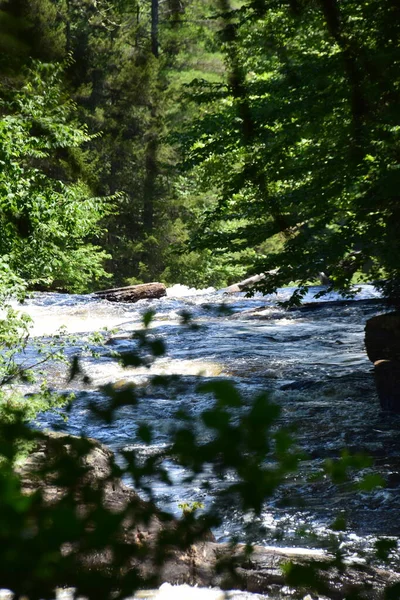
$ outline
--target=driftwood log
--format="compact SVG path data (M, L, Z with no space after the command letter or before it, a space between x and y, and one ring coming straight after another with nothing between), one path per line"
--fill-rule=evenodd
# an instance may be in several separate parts
M333 600L341 600L352 597L367 600L384 600L384 587L400 583L400 576L391 572L361 564L350 564L344 572L330 562L330 557L322 551L277 548L256 546L251 555L246 554L244 546L238 545L233 549L227 544L216 543L211 533L203 535L202 540L183 548L169 546L165 562L157 561L157 544L161 534L167 534L179 526L180 520L160 520L156 513L148 520L137 522L137 514L145 514L149 504L139 498L134 491L112 475L115 464L112 452L95 440L89 440L91 445L89 453L82 459L83 481L91 490L102 489L104 506L113 512L125 511L130 506L136 507L132 513L128 510L119 535L121 540L132 547L131 556L127 556L124 571L126 576L131 569L136 571L142 581L151 582L150 588L156 587L164 582L175 585L217 586L226 589L239 589L251 592L267 594L272 598L279 597L283 586L287 584L281 567L289 561L299 565L308 565L311 559L319 566L320 579L323 583L324 592L317 597ZM19 472L26 494L41 488L46 503L55 506L65 497L65 490L60 489L51 473L39 480L37 476L44 466L50 464L54 456L68 457L80 448L83 438L47 433ZM78 561L81 569L100 574L111 569L113 555L106 551L81 555ZM85 506L84 496L77 487L77 509L85 514L90 508L91 499L89 494L89 505ZM301 591L301 597L313 591L305 586ZM73 572L65 583L73 585L75 576ZM145 548L149 551L143 554L139 551ZM67 552L75 551L72 546ZM234 565L234 570L228 567Z
M163 283L153 282L151 283L147 283L98 291L94 293L99 297L113 302L136 302L143 299L157 299L166 296L166 287Z
M231 293L235 293L250 289L257 283L265 279L265 274L258 274L247 278L228 287L223 289L222 291L227 294ZM268 273L270 274L274 274L278 271L277 269Z
M258 274L247 278L241 281L231 285L221 291L226 294L235 293L243 291L250 290L257 283L265 279L267 275L276 275L280 268L276 268L265 273ZM331 284L329 277L323 272L318 272L317 276L320 281L321 285L327 286Z

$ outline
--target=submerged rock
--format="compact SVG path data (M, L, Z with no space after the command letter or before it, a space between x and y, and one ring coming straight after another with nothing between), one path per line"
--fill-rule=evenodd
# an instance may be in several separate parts
M312 388L316 388L320 386L320 382L312 380L303 380L295 381L282 385L281 385L279 389L284 391L291 390L304 390Z

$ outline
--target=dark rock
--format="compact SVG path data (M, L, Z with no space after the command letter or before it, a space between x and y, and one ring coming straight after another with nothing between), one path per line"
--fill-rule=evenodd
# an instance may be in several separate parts
M368 358L374 363L377 361L385 359L390 360L400 360L400 313L395 312L379 315L371 318L367 321L365 331L365 342Z
M134 541L139 531L142 531L142 523L135 521L140 514L146 522L146 536L149 538L157 536L164 526L157 513L156 507L140 498L134 490L123 483L119 476L121 471L116 463L113 452L98 441L90 438L83 438L61 433L47 432L37 440L36 447L23 464L18 467L17 471L21 479L23 491L29 494L40 490L44 506L55 506L70 494L70 501L82 515L93 509L93 504L99 503L107 510L116 513L126 513L126 519L120 532L124 538ZM152 517L147 521L148 514Z
M374 363L374 371L376 386L382 409L400 414L400 361L392 360L382 359L384 360L379 360Z
M307 566L312 562L324 588L324 597L328 597L332 600L341 600L352 597L367 600L384 600L384 587L400 582L400 576L383 570L356 563L347 565L346 570L338 570L333 558L321 551L297 549L254 546L252 554L246 554L244 545L238 545L233 549L227 544L205 543L192 548L191 552L177 557L173 563L166 564L161 575L161 580L174 584L187 584L207 587L214 586L224 589L238 589L258 594L265 594L274 598L281 597L282 586L287 585L282 567L290 561L297 565ZM228 567L234 565L234 570Z
M318 301L306 303L299 306L289 307L287 310L291 312L299 311L300 312L311 312L331 308L335 310L342 307L357 307L380 306L385 305L385 300L377 298L367 298L359 300L349 299L338 300Z
M29 494L40 490L46 505L54 505L72 491L78 508L83 513L90 507L91 500L86 499L91 495L99 500L104 507L112 512L129 514L129 507L132 506L136 515L143 515L144 523L128 519L123 526L123 538L134 540L138 530L145 535L147 541L156 540L159 534L174 530L180 521L167 516L152 503L141 499L135 490L123 483L120 476L122 471L115 461L114 452L93 438L83 438L57 432L47 432L38 438L36 446L24 463L17 468L17 472L21 479L23 491ZM202 539L215 541L213 534L207 531ZM87 494L88 489L93 494Z
M73 572L63 572L64 580L54 582L58 585L76 585L81 572L93 575L106 573L123 578L133 572L148 586L154 587L166 582L176 585L185 584L204 586L217 586L227 589L238 589L275 595L285 583L282 566L289 561L305 565L311 560L316 561L330 598L334 600L357 595L360 589L366 590L364 595L356 597L373 600L383 599L383 589L386 585L400 582L400 576L364 565L351 565L343 572L337 569L335 560L329 566L330 557L322 551L254 547L253 551L249 556L244 545L217 544L210 532L197 542L180 546L172 543L167 547L164 560L160 561L158 550L160 540L173 540L174 531L179 529L180 520L163 518L153 505L139 498L136 492L121 482L112 452L97 441L61 434L50 433L39 438L36 449L18 470L26 493L42 490L47 505L62 503L68 490L68 482L57 480L57 468L66 464L66 459L79 457L80 474L72 489L76 494L77 512L85 516L85 511L96 510L98 506L89 506L93 501L92 493L85 497L85 492L100 490L103 506L116 514L123 513L122 530L118 531L116 536L110 531L110 546L102 550L83 552L79 542L64 545L63 552L67 558L76 555ZM111 548L116 541L123 544L125 560L123 569L113 570L113 555ZM137 514L148 515L147 520L138 521ZM93 526L89 518L89 533Z
M396 312L384 314L373 317L367 321L365 332L365 342L367 354L369 358L374 364L374 371L376 386L382 409L393 412L400 413L400 313Z

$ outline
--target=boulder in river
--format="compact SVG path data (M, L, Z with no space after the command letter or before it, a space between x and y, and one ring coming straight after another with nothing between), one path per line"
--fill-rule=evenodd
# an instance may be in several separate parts
M154 282L148 283L97 291L95 293L98 297L114 302L136 302L143 299L156 299L167 296L166 287L163 283Z
M373 317L367 321L365 332L365 342L367 354L369 358L374 364L374 372L377 390L382 409L393 412L400 413L400 312L393 312Z
M390 360L400 360L400 312L392 312L375 316L367 320L365 331L365 342L368 358L374 363L377 361L385 359Z
M382 409L392 412L400 413L400 361L383 359L374 362L374 373L377 391Z
M151 502L144 500L131 488L122 481L123 472L116 462L112 451L93 439L51 432L36 434L36 446L23 464L16 469L21 482L22 493L32 497L32 507L28 519L29 549L29 570L24 563L20 539L9 543L9 550L22 559L0 584L18 595L43 594L43 588L34 586L46 585L50 590L62 584L93 592L97 585L104 598L112 594L116 587L130 591L140 582L143 587L158 585L165 570L161 565L169 565L172 571L177 560L184 562L186 555L191 556L193 539L197 539L199 544L214 540L213 534L199 521L195 522L189 518L189 527L184 527L188 520L174 518L160 510ZM36 575L42 563L54 565L43 583Z

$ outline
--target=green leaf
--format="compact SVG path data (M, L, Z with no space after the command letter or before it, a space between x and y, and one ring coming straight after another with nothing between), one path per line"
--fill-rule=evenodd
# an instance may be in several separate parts
M347 521L345 517L341 515L340 515L335 518L335 520L331 523L330 528L334 531L346 531L347 529Z
M138 367L144 365L143 360L137 353L132 351L133 352L125 352L120 355L120 361L124 367Z
M81 374L81 369L80 365L79 358L78 356L74 356L71 362L69 376L69 382L73 381L77 376Z
M232 382L228 381L216 380L218 381L212 381L200 384L197 389L202 393L212 393L216 398L221 406L240 407L242 404L242 399L236 387Z
M381 538L376 541L374 545L375 549L375 553L377 558L383 561L387 561L389 557L390 553L397 551L398 545L398 540L394 539L385 538Z
M164 355L166 350L164 341L160 339L158 339L149 343L150 348L154 357L159 357Z
M143 323L146 329L147 329L153 320L155 315L155 311L151 310L148 310L143 316Z
M151 444L153 440L153 433L152 429L149 425L143 424L142 424L138 427L137 432L137 434L140 439L145 443L147 444Z
M382 476L378 473L374 474L368 474L363 477L357 484L357 488L362 491L370 492L380 487L385 487L386 483Z

